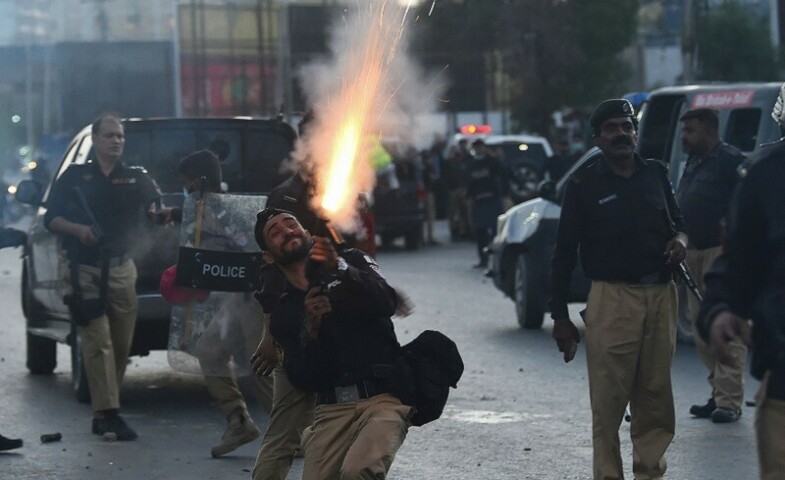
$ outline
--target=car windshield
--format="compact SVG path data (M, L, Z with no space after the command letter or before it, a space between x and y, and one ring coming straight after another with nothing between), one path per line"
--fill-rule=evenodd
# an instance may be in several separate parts
M515 165L519 163L530 163L536 165L541 165L547 160L547 154L542 144L538 143L527 143L515 141L514 142L494 143L488 143L488 147L493 148L501 148L506 162L511 165Z

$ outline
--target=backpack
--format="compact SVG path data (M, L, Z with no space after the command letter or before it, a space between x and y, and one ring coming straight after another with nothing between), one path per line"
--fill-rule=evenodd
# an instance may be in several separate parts
M410 420L413 426L421 426L439 418L444 410L449 393L449 387L456 388L465 366L455 343L440 332L428 330L421 333L416 339L402 347L393 364L394 387L393 392L404 404L411 405L414 409L414 413Z

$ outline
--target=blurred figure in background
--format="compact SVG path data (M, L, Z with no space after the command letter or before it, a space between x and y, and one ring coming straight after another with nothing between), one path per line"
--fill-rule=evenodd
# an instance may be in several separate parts
M470 229L468 218L466 199L466 172L472 155L469 153L467 140L463 139L449 153L445 163L443 172L446 186L449 193L449 205L450 231L453 239L460 239L468 237Z
M473 268L487 268L488 258L485 248L490 242L496 232L497 217L503 212L503 167L498 158L490 153L483 139L477 139L472 144L473 157L467 169L467 181L466 196L470 202L471 216L479 259Z

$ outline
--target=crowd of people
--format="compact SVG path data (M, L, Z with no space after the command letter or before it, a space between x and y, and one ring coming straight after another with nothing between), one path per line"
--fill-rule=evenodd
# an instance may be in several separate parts
M711 393L707 403L693 405L689 414L720 424L738 421L742 413L744 361L751 347L753 374L761 380L756 423L762 480L781 478L785 468L785 220L783 140L767 148L755 162L719 138L719 113L710 109L691 109L680 117L682 143L689 156L677 190L671 189L667 164L637 155L637 116L631 104L622 98L603 101L590 117L594 143L603 154L571 175L565 189L550 277L550 309L554 322L552 335L566 363L574 359L581 337L568 312L569 288L578 259L592 284L583 316L592 420L594 479L624 479L618 430L629 404L633 450L632 469L637 480L663 478L668 467L664 456L675 435L675 411L671 381L678 303L675 282L680 272L693 275L706 300L689 299L688 312L699 335L696 349L706 366ZM256 296L260 307L247 315L258 333L243 336L255 349L249 361L259 382L260 397L270 416L252 475L254 479L285 479L296 455L304 455L304 479L385 478L416 412L404 387L409 385L398 367L401 348L390 320L405 304L401 294L386 281L376 260L362 250L344 247L320 234L320 219L311 206L313 177L298 173L270 194L266 208L257 214L253 234L265 262ZM68 306L80 334L92 405L91 432L129 442L139 436L120 414L120 391L136 320L136 269L130 254L135 225L148 217L168 223L182 218L177 209L159 209L160 191L145 171L123 164L124 128L119 118L104 114L93 123L94 161L69 167L53 185L45 225L63 238L73 296ZM504 207L506 169L498 153L479 140L461 142L444 158L441 144L422 154L425 177L433 196L437 179L449 190L449 224L456 237L472 235L477 243L478 267L487 267L486 247ZM227 420L226 432L211 453L219 457L260 436L230 370L222 375L207 372L207 356L200 356L206 383ZM182 159L178 170L188 193L220 192L221 163L214 153L201 150ZM785 132L784 86L773 115ZM425 235L432 243L435 199L430 197ZM22 442L0 436L0 449L18 448ZM308 118L300 125L300 137L308 135Z

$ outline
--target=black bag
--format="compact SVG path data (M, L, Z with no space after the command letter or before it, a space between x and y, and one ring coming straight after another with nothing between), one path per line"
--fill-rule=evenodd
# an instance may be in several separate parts
M393 392L403 403L414 407L414 414L410 419L413 426L421 426L439 418L443 412L449 393L449 387L456 388L465 366L455 343L440 332L427 330L410 343L401 347L401 352L394 362L393 375Z

